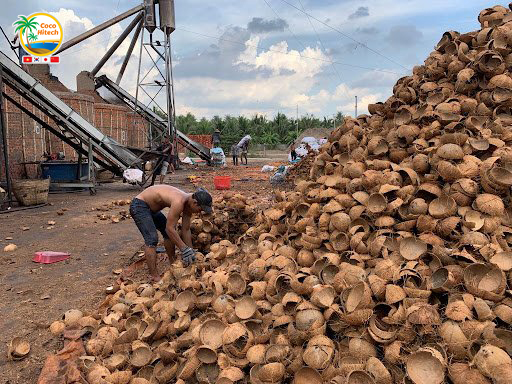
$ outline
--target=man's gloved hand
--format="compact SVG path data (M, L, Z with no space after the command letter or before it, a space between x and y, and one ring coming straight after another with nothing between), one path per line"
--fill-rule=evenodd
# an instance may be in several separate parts
M188 266L194 262L195 262L196 258L196 251L193 249L189 247L184 247L186 248L181 249L182 260L186 267L187 266Z

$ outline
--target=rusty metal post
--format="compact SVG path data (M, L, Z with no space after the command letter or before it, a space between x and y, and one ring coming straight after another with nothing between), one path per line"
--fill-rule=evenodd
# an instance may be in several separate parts
M6 177L8 198L9 204L12 200L12 190L11 179L9 169L9 157L7 139L6 135L7 133L7 127L5 123L5 116L3 92L3 86L4 88L3 79L3 72L0 66L0 132L2 145L3 159Z

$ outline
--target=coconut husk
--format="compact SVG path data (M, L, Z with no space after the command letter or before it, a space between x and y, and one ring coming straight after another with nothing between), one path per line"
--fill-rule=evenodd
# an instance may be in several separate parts
M445 376L445 367L442 361L429 350L421 349L408 356L406 364L406 370L409 377L414 383L420 384L425 383L440 384L444 382Z
M312 368L308 367L302 367L295 373L293 381L294 384L323 384L323 379L319 372Z
M285 374L285 366L279 362L269 363L261 366L258 372L258 379L264 382L275 383L279 383Z
M222 335L227 326L221 320L215 319L210 319L202 324L199 332L199 336L202 343L214 349L217 349L222 346Z
M490 345L483 345L475 356L472 363L484 375L492 379L496 382L504 383L511 377L509 376L512 372L512 359L503 349Z
M21 337L16 337L10 341L8 347L7 355L10 360L19 360L23 359L29 355L31 347L29 342L25 339Z
M490 384L492 383L477 370L479 369L471 368L467 363L454 363L449 366L448 370L448 374L450 378L454 384L465 384L469 383L482 384Z

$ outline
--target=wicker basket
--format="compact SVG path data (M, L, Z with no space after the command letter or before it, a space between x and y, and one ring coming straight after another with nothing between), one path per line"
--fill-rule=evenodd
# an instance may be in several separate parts
M44 204L48 202L48 196L50 181L50 179L32 179L28 180L13 180L13 191L16 198L21 205L26 206L36 205L40 204Z

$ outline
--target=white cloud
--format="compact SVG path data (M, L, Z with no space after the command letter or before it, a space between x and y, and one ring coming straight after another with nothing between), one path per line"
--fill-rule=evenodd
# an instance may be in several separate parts
M341 84L336 89L333 95L333 99L336 101L337 109L345 114L352 115L354 114L355 106L355 96L358 96L358 114L368 113L368 104L371 104L381 100L383 95L380 93L374 93L370 88L353 88L349 87L345 84Z
M273 74L278 75L284 71L292 71L296 74L305 77L312 77L321 72L323 68L327 66L329 59L319 47L313 48L307 47L301 52L296 50L288 49L288 42L282 41L269 47L269 49L258 54L259 37L252 37L246 44L246 49L240 56L236 64L241 64L253 69L266 69L271 70Z

